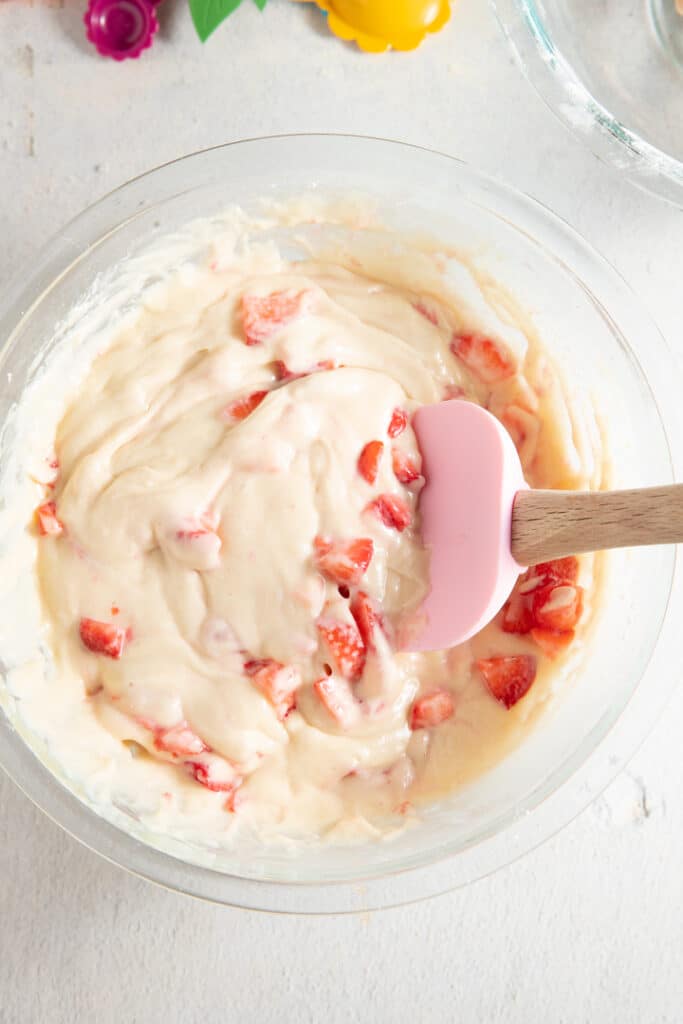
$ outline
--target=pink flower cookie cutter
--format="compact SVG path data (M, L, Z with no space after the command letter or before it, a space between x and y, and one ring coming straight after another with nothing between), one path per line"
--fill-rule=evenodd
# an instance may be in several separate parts
M143 51L152 45L153 38L158 29L158 22L155 9L160 0L98 0L90 0L84 18L87 37L100 54L118 61L131 58L138 58Z

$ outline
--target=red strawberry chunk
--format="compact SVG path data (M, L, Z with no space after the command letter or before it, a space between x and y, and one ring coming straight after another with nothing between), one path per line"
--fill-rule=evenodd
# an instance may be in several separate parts
M376 480L384 446L382 442L374 440L369 442L363 447L358 460L358 471L369 484L374 484Z
M475 334L454 334L451 344L451 351L460 359L478 376L487 383L497 382L513 375L516 371L516 366L510 353L498 343L486 336Z
M203 786L213 792L224 792L230 794L241 784L241 779L234 774L229 778L221 778L211 762L189 760L184 763L184 767L195 780Z
M183 721L171 728L156 731L154 745L158 750L177 755L200 754L210 749L190 728L187 722Z
M400 532L410 525L412 517L409 507L404 500L396 495L388 493L380 495L366 506L365 511L371 513L381 520L387 528L392 528Z
M313 689L318 698L329 714L340 726L347 728L353 720L355 707L353 698L346 683L332 677L324 676L313 683Z
M392 467L395 475L399 482L405 485L408 485L419 478L421 474L415 462L411 456L397 448L393 446L392 451Z
M277 291L267 296L243 295L241 302L241 310L245 343L250 346L262 343L279 332L303 312L305 292Z
M339 673L345 678L352 681L357 680L362 674L365 665L366 655L366 649L356 625L326 618L318 620L317 627L320 637L328 649L331 657Z
M407 427L409 418L407 412L399 408L395 408L392 414L388 429L388 436L393 439L399 436Z
M79 630L81 641L86 648L94 653L102 654L114 659L119 659L123 654L126 642L131 639L131 630L117 627L112 624L84 617L80 621Z
M517 703L529 690L536 676L537 666L537 661L535 657L530 655L511 655L478 660L475 665L481 673L492 696L508 709Z
M533 603L533 612L536 625L544 629L550 629L562 632L574 629L580 619L583 608L583 588L573 584L559 583L551 583L540 588L534 592Z
M508 633L527 634L535 624L532 607L533 603L533 596L514 590L503 610L502 627L503 631Z
M452 717L455 707L453 696L449 691L442 688L436 688L417 699L412 706L410 713L410 728L414 730L435 727Z
M374 649L374 631L380 624L380 619L368 595L363 591L357 591L350 603L349 609L358 629L362 641L368 650Z
M314 544L316 551L315 557L317 568L335 583L357 585L366 571L373 555L374 547L372 539L368 538L361 538L349 541L330 542L320 537L315 537Z
M538 628L533 628L530 634L535 643L538 645L546 656L552 659L556 658L564 650L571 644L575 636L574 630L560 632L553 630Z
M550 580L555 580L570 583L576 583L579 571L579 564L578 559L574 555L546 562L540 563L533 567L533 572L535 576L546 577Z
M221 414L221 418L228 420L234 420L241 421L248 417L260 404L266 396L268 392L264 390L260 390L242 398L234 400L225 407Z
M48 501L39 507L36 511L36 520L40 534L44 536L60 536L64 531L64 526L57 514L56 502L52 501Z
M300 675L297 669L292 666L286 666L272 659L264 659L257 662L247 662L245 669L250 676L252 682L273 707L279 720L283 721L296 705L296 691L301 681Z

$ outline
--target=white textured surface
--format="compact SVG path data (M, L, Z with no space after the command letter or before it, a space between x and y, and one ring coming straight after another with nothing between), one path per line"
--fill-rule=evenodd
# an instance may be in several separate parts
M294 1022L401 1021L645 1024L683 1020L683 879L680 866L683 831L683 694L679 693L650 739L604 796L559 836L520 862L471 888L416 906L377 914L331 919L278 918L202 905L133 879L84 850L36 811L3 776L0 780L0 1016L1 1024L201 1021ZM99 59L83 40L80 2L61 7L0 1L0 283L62 223L102 193L140 171L188 151L244 136L291 130L348 130L396 137L450 151L532 193L565 217L612 260L640 294L681 358L681 290L682 214L635 191L582 150L549 115L514 66L484 0L462 0L450 27L413 55L367 58L331 38L315 10L273 0L262 16L247 1L203 50L193 35L184 0L165 0L161 37L141 62L118 65Z

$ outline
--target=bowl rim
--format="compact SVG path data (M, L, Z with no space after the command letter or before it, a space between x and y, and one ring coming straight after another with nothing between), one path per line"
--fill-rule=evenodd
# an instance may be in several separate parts
M269 881L230 875L180 860L128 834L101 817L61 783L33 752L4 715L0 713L0 763L24 793L50 818L86 846L117 865L164 886L200 898L237 907L286 913L339 913L365 911L415 902L470 883L515 860L558 832L592 802L624 766L656 722L677 681L667 666L664 640L676 641L674 623L683 611L683 576L679 559L674 558L669 603L646 669L630 699L613 721L607 722L585 757L575 754L563 779L538 797L533 805L494 834L434 862L355 881ZM467 201L481 205L546 247L554 257L587 258L600 276L608 311L618 302L617 323L626 319L632 326L627 336L644 338L637 355L629 349L652 393L668 448L674 476L683 469L683 444L673 457L672 442L682 436L677 366L658 328L621 275L565 221L535 199L443 152L379 137L333 133L289 133L236 141L192 153L154 168L116 188L80 213L49 241L31 267L16 273L0 307L0 334L8 339L0 352L1 358L20 323L74 264L85 258L93 245L156 203L134 201L140 186L171 168L239 147L276 146L284 140L332 145L380 146L443 164ZM127 211L126 197L135 205Z
M646 140L623 123L593 96L546 31L536 0L489 0L518 65L545 105L576 139L587 144L592 152L617 171L621 171L638 187L677 206L683 206L683 162Z

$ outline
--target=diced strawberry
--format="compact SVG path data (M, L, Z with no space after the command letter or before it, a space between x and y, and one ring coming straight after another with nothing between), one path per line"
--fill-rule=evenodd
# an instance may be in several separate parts
M227 405L223 410L221 414L221 418L227 420L243 420L249 416L260 404L266 396L268 392L264 390L260 390L242 398L235 400Z
M86 648L95 653L102 654L114 659L118 659L122 656L126 643L131 637L131 631L107 623L85 617L80 620L79 630L81 641Z
M187 722L183 721L171 728L156 731L154 745L158 750L177 755L200 754L210 749L190 728Z
M332 619L318 619L317 628L321 638L327 647L338 671L345 678L353 681L359 678L362 674L366 658L366 649L360 634L356 626L351 624Z
M209 790L215 792L223 792L231 794L237 788L241 781L236 775L228 779L222 779L218 777L212 769L212 765L207 762L187 760L184 764L185 769L189 772L196 781Z
M571 644L575 636L574 630L561 632L553 630L538 628L533 628L530 632L531 637L547 657L554 659Z
M374 631L380 624L380 619L368 595L363 591L357 591L350 602L349 609L356 623L361 638L367 649L371 650L374 646Z
M484 381L488 383L499 381L513 375L516 371L516 366L510 353L493 339L477 334L455 334L452 339L450 350L478 376Z
M408 485L420 477L421 473L412 457L396 447L392 447L392 465L394 473L399 482L405 485Z
M57 514L56 502L52 501L48 501L42 505L37 509L35 514L38 527L40 534L44 536L60 536L64 531L64 526Z
M515 590L511 595L503 610L502 627L503 631L508 633L527 634L535 624L532 607L533 603L532 596Z
M260 691L273 707L279 720L283 721L296 705L296 691L301 681L300 675L297 669L291 666L286 666L272 659L263 659L258 661L246 662L245 671L250 675L252 682Z
M435 311L431 310L420 300L413 304L414 309L422 316L435 326L438 325L438 315Z
M339 584L357 585L369 566L375 546L370 538L360 538L346 542L340 541L332 543L320 537L315 537L314 544L316 551L315 557L317 566L329 579Z
M354 708L353 698L348 689L348 684L332 677L324 676L313 683L313 690L331 717L342 727L348 727L352 721Z
M404 409L396 408L393 412L388 428L388 434L390 438L394 439L400 435L407 427L409 419L408 414Z
M374 440L367 443L362 450L358 460L358 471L369 484L374 484L377 477L380 461L383 453L384 445L381 441Z
M533 605L533 612L536 625L544 629L550 629L562 632L574 629L580 619L583 608L583 588L573 584L561 583L551 583L540 588L534 592Z
M537 666L537 661L535 657L530 655L511 655L478 660L475 665L481 673L492 696L509 709L519 701L529 690L536 676Z
M316 363L311 367L304 371L298 372L290 371L285 362L281 360L277 360L274 364L275 370L278 380L287 382L303 378L317 372L332 370L338 368L337 363L333 360L323 360Z
M414 730L435 727L447 720L454 714L455 706L452 694L443 688L436 688L417 699L412 706L410 713L410 728Z
M380 495L366 506L365 511L371 513L381 520L387 528L392 528L400 532L410 525L412 517L409 507L404 500L396 495L388 493Z
M568 583L576 583L579 572L579 564L578 560L574 555L541 563L533 567L533 573L538 576L545 577L549 580L555 580Z
M243 295L241 302L241 309L245 343L250 346L262 343L276 334L301 314L304 307L305 292L277 291L267 296Z

